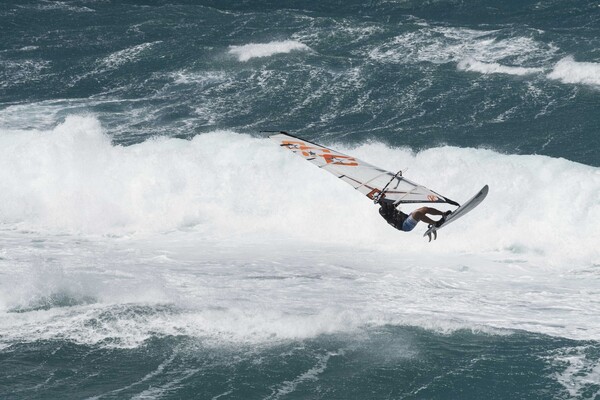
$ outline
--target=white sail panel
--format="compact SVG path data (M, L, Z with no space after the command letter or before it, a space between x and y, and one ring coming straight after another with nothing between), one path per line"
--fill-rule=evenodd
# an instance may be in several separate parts
M323 146L295 137L284 132L270 136L282 147L286 148L310 162L340 178L371 199L377 199L388 184L384 197L388 201L392 201L396 204L403 203L443 203L458 204L421 185L415 183L401 176L395 176L395 174L372 165L354 157L349 156Z

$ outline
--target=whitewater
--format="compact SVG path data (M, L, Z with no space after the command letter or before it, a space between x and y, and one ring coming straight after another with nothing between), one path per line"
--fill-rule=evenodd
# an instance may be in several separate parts
M83 343L95 343L110 338L126 345L138 344L153 333L209 337L215 340L264 340L313 337L321 333L343 332L373 325L406 324L436 329L521 329L579 339L595 338L600 333L594 317L599 310L589 283L598 279L595 268L600 262L595 223L600 216L600 172L595 168L549 157L504 155L488 150L445 147L418 152L372 143L353 148L335 147L391 170L407 165L407 176L465 201L480 184L487 183L494 189L481 209L445 230L437 242L429 243L418 234L403 236L383 223L370 201L326 174L283 151L271 140L224 131L212 132L189 140L157 138L127 147L114 145L93 116L69 117L50 132L4 132L2 136L0 191L2 236L13 244L3 249L4 274L0 302L3 312L2 342L9 343L20 338L67 338ZM90 331L80 326L124 302L165 307L167 311L131 321L127 316ZM55 309L52 301L66 301L71 307ZM14 310L34 310L26 319ZM124 254L140 254L133 260Z

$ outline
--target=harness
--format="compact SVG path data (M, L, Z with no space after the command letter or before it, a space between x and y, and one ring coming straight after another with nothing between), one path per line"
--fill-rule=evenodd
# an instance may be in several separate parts
M402 227L405 221L408 217L408 215L395 208L393 204L388 202L383 201L379 204L381 205L379 211L380 215L392 226L397 229L403 231Z

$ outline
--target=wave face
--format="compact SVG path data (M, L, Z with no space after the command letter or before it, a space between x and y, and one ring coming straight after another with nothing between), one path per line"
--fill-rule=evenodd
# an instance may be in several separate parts
M557 2L347 1L343 5L313 1L196 2L176 1L125 2L9 0L0 5L0 231L0 398L156 398L521 398L595 399L599 395L600 329L598 322L600 186L599 84L600 6L579 0ZM285 130L395 172L401 167L407 177L462 203L487 183L491 194L475 211L441 231L437 242L427 243L422 223L409 235L388 227L370 201L341 181L279 147L258 130Z

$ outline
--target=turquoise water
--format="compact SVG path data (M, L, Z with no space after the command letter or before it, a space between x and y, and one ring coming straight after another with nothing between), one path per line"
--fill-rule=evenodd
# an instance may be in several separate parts
M385 327L357 336L335 335L293 343L257 347L243 346L211 348L197 341L184 338L150 339L143 346L128 350L118 349L99 351L93 348L65 343L41 342L14 346L15 355L2 364L19 363L19 373L3 371L16 397L39 398L83 398L103 393L102 398L223 398L483 398L519 398L528 399L569 397L568 392L552 375L560 376L565 363L548 363L549 359L570 352L563 349L579 345L589 346L586 351L596 356L599 348L593 344L519 333L508 336L488 336L459 331L450 335L440 335L420 329L401 327ZM44 386L44 393L35 394L27 383L52 377ZM579 392L585 397L594 395L600 389L597 381Z
M493 148L498 151L522 154L545 154L598 166L598 105L599 9L592 2L484 2L472 5L441 1L422 7L419 2L345 3L341 4L260 2L236 6L190 2L128 2L120 4L85 2L4 2L2 13L2 104L35 104L42 108L37 117L54 111L57 115L46 122L51 123L71 112L92 111L103 123L117 143L141 142L150 135L188 137L220 128L251 134L260 129L287 129L314 139L328 137L356 143L370 139L420 149L444 144L460 146ZM306 49L287 54L253 58L240 62L229 47L288 40L304 44ZM24 121L9 121L8 126L41 127ZM496 64L511 69L506 73L490 73Z
M591 1L499 1L241 2L48 0L2 2L0 12L0 398L119 398L278 399L308 398L521 399L557 398L600 399L599 249L600 183L600 5ZM371 203L342 183L279 148L258 131L283 130L335 148L392 171L404 168L406 176L462 203L487 183L491 194L476 212L441 232L438 241L428 245L419 226L408 236L387 227Z

